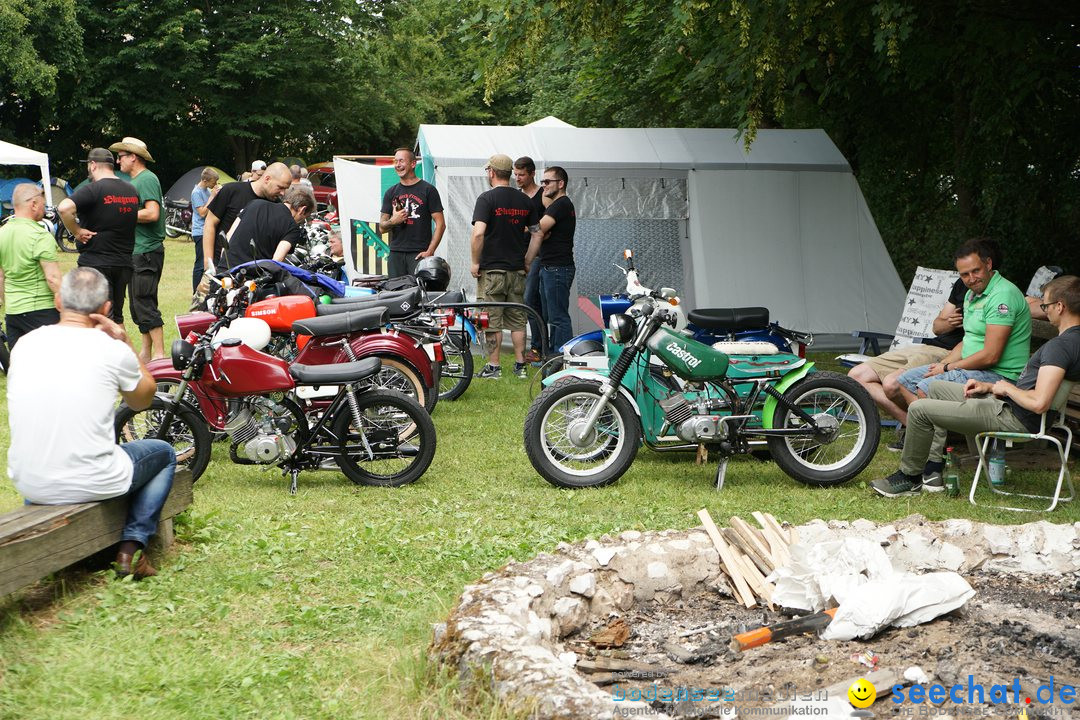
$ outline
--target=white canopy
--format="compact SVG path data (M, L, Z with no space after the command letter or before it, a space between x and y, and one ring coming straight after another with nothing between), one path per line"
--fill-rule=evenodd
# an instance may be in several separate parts
M41 171L42 188L50 188L51 182L48 154L3 141L0 141L0 164L9 165L37 165ZM47 193L46 197L51 203L51 194Z

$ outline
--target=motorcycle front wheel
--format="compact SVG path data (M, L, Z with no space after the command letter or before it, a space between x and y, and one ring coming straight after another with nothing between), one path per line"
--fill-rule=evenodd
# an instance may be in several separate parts
M576 378L565 378L546 389L533 401L525 421L524 434L525 449L532 465L545 480L557 486L570 488L597 487L615 482L629 468L636 456L641 436L640 421L629 402L619 393L611 400L580 445L571 441L571 431L582 431L581 425L601 398L600 384Z
M875 404L867 392L854 380L834 372L817 372L799 381L783 394L787 400L815 419L820 430L804 435L773 436L768 438L768 448L777 465L787 474L799 482L815 486L832 486L849 481L865 469L875 455L880 437L880 420ZM803 418L779 404L773 415L773 428L806 428Z
M341 405L333 422L332 430L339 443L338 465L347 478L357 484L395 487L414 482L428 469L434 457L436 446L436 430L429 414L413 399L397 392L382 390L368 390L357 394L359 426L347 401Z
M57 228L56 239L57 245L62 252L70 253L74 253L78 252L78 246L74 237L61 222Z
M167 237L172 238L180 237L184 232L182 225L182 218L179 209L169 209L166 214L166 222L165 233Z
M149 409L135 411L124 402L118 407L114 417L114 426L117 442L122 443L145 439L163 439L174 447L178 469L183 468L190 470L193 482L198 480L204 472L210 460L212 441L206 422L198 413L187 407L176 408L167 427L162 435L163 424L168 408L167 402L155 396Z

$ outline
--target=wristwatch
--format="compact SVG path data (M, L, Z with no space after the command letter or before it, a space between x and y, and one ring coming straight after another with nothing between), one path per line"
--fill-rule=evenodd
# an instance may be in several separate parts
M943 372L948 372L949 364L947 361L943 366Z

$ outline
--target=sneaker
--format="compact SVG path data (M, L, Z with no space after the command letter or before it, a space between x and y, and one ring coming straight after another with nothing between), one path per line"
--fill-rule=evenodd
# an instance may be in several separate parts
M924 472L922 476L922 491L934 493L945 491L945 486L942 473L939 469L938 471Z
M921 491L921 475L918 480L913 480L898 470L888 477L874 481L869 485L873 490L882 496L892 498L910 495L918 495Z
M903 451L906 433L906 426L899 426L896 432L896 439L891 443L886 446L889 451L895 452L899 452Z
M530 348L524 355L524 363L540 363L542 360L541 354L534 348Z
M501 379L501 367L488 364L485 365L476 375L477 378L495 379Z
M520 363L514 362L514 374L519 378L527 378L527 363L525 362Z

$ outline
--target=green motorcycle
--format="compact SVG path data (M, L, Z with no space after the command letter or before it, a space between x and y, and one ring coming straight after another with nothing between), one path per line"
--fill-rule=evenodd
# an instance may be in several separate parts
M525 421L524 440L527 454L537 472L554 485L573 488L600 486L616 481L630 467L642 442L655 451L692 450L702 446L720 454L716 477L717 490L723 486L728 461L734 454L750 452L764 444L779 467L796 480L815 487L841 484L857 476L870 463L879 442L880 421L875 403L859 383L834 372L812 372L813 363L764 343L708 346L680 333L685 321L674 290L653 291L640 284L630 250L625 251L627 292L634 301L627 313L611 315L605 335L606 362L570 366L544 379L545 389L534 399Z

